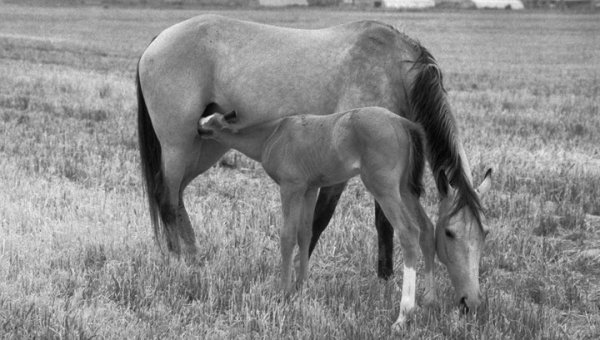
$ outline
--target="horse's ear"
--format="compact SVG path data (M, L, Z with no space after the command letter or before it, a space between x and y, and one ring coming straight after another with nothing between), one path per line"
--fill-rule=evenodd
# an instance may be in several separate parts
M486 172L484 178L482 182L476 190L480 197L484 195L490 190L491 186L491 182L492 168L489 168Z
M224 118L227 123L232 124L236 122L237 120L237 114L235 110L232 110L231 112L224 114Z

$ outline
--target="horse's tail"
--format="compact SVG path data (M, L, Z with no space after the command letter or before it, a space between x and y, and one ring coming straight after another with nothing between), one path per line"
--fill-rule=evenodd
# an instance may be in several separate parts
M411 193L417 197L419 197L424 193L423 178L423 174L425 162L424 154L425 155L424 135L423 130L420 125L418 125L407 120L405 120L403 124L409 136L410 142L409 164L408 183Z
M138 108L138 138L141 162L142 175L148 202L150 216L153 227L156 242L160 247L160 224L159 220L160 204L163 199L164 188L163 173L161 165L161 159L162 155L160 143L158 139L149 116L148 111L141 87L138 62L136 74L136 81Z
M467 205L479 223L481 206L478 196L472 186L463 166L459 146L458 133L455 120L449 105L446 92L443 86L442 72L433 57L425 47L419 46L420 54L413 67L418 71L409 95L411 107L415 121L424 128L430 163L438 191L444 196L448 195L449 185L457 190L457 196L451 214L451 216Z

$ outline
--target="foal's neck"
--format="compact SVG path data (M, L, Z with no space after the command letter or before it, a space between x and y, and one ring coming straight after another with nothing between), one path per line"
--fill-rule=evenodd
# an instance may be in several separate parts
M277 128L280 124L282 119L277 119L253 125L234 132L230 130L222 130L216 133L214 137L218 141L230 147L239 151L250 158L259 162L262 162L261 157L266 143L275 132Z

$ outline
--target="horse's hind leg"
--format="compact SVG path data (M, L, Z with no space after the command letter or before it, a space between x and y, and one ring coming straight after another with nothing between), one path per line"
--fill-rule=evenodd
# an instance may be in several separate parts
M185 207L183 197L184 191L188 184L196 177L204 172L217 162L228 149L228 148L211 140L204 140L200 142L196 141L192 150L189 155L190 156L185 167L186 170L179 190L179 205L178 212L180 228L180 235L188 248L193 254L195 247L195 236L189 216Z
M185 162L181 165L185 170L179 187L178 194L177 224L179 228L179 235L186 246L186 254L192 255L196 252L195 235L183 198L184 190L190 182L200 174L204 172L209 168L226 152L228 148L210 140L197 141L196 139L190 151L186 153ZM172 164L171 167L177 167L177 164Z
M184 189L191 180L214 164L223 154L228 149L213 141L202 141L194 138L190 144L173 147L165 147L163 156L164 195L160 205L161 212L165 229L168 249L177 254L181 253L180 239L184 241L186 254L191 256L196 252L195 236L190 219L184 204L183 195Z
M180 189L185 169L185 158L177 152L163 152L162 159L162 173L163 179L159 204L159 208L163 225L168 250L178 255L181 253L180 239L180 235L186 234L188 239L194 230L182 232L181 227L186 228L192 228L180 223L181 217L180 209L184 206L180 204Z

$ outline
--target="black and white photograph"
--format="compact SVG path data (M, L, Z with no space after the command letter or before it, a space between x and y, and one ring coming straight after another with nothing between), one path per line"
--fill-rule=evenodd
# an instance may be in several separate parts
M0 0L0 339L498 339L600 339L600 0Z

